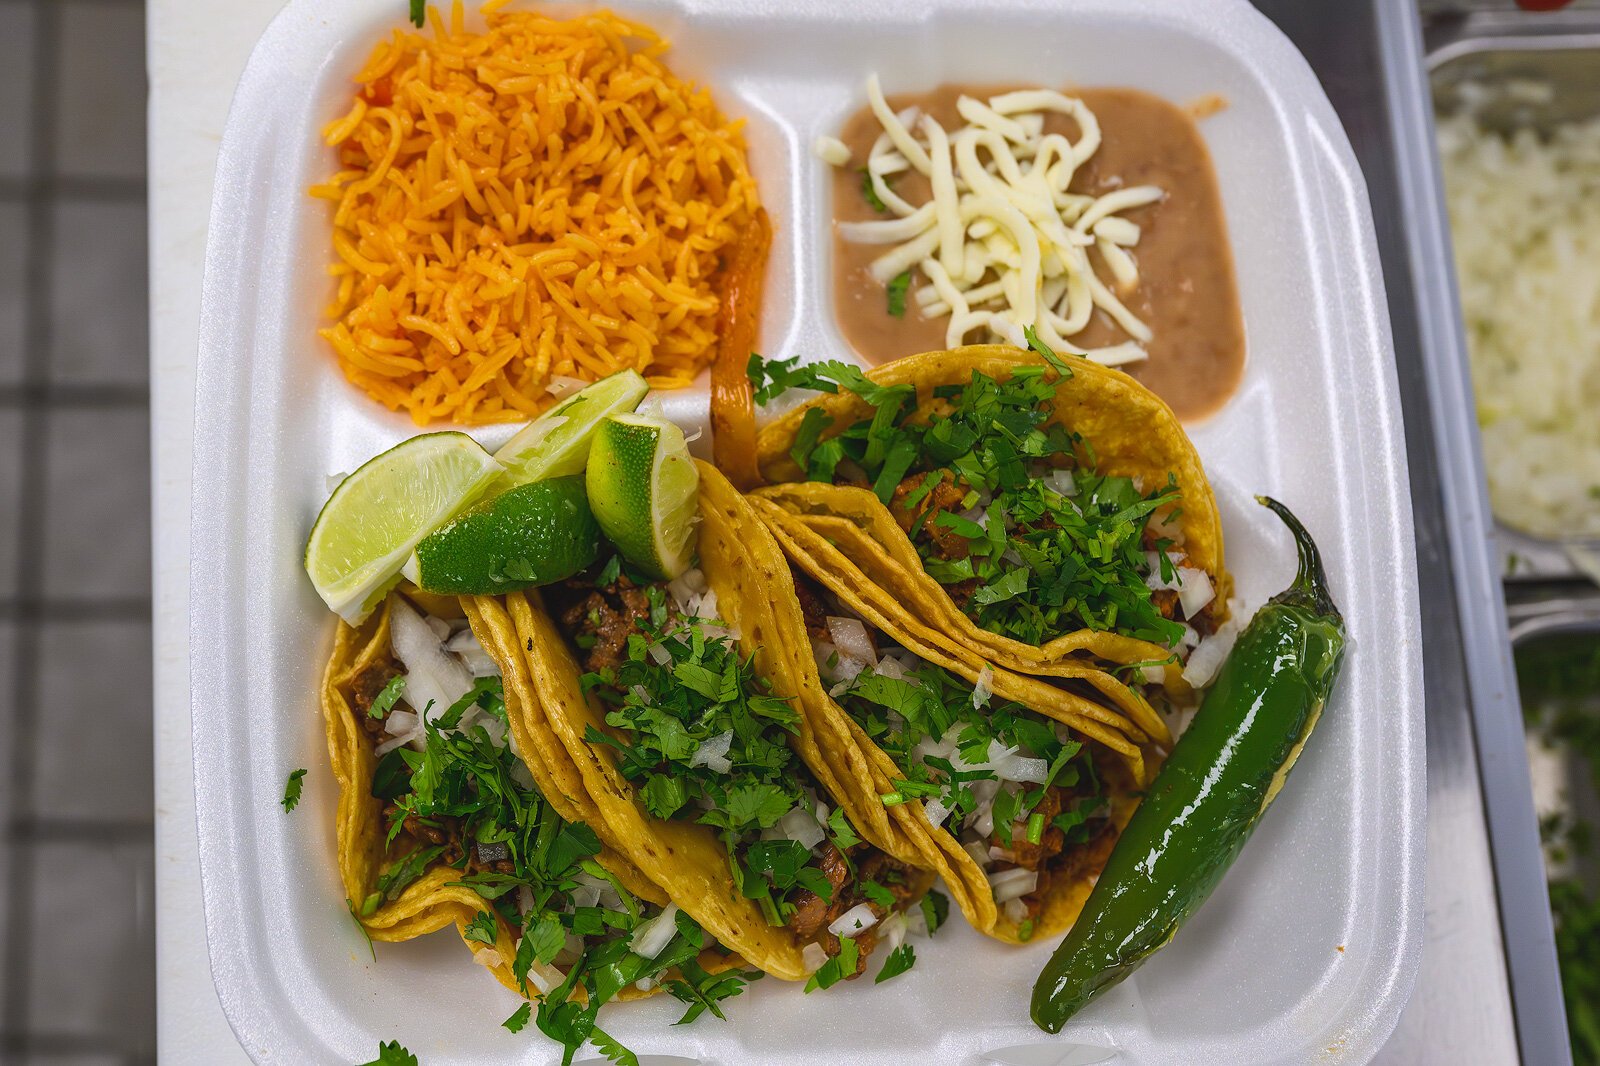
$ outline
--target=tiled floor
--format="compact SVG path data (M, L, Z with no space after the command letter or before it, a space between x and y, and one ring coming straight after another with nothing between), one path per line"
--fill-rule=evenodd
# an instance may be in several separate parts
M148 357L146 260L144 11L138 0L0 0L0 774L0 1029L0 1063L26 1066L154 1062Z

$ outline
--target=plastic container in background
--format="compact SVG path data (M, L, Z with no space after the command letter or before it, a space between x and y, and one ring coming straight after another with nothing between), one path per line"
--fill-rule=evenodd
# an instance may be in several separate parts
M1481 12L1437 26L1430 35L1428 61L1434 104L1440 114L1449 115L1470 105L1486 129L1505 135L1526 127L1544 137L1561 124L1591 120L1600 115L1600 10L1575 10L1556 15L1530 15L1514 12ZM1496 538L1503 577L1512 582L1581 578L1600 585L1600 541L1590 538L1546 539L1515 527L1515 516L1497 515ZM1515 91L1516 87L1546 87L1546 98Z
M708 83L726 114L748 116L752 164L777 227L761 344L767 356L846 354L831 313L828 175L809 145L858 106L870 71L896 92L948 82L1131 85L1182 102L1218 92L1231 106L1205 122L1235 254L1249 347L1245 380L1229 405L1191 430L1219 494L1238 592L1252 606L1288 583L1294 559L1280 528L1249 496L1265 490L1293 506L1321 543L1355 642L1338 692L1293 778L1221 889L1167 950L1050 1039L1027 1021L1027 991L1053 945L1005 948L955 924L919 948L916 969L882 988L859 982L810 996L767 979L730 1004L730 1020L674 1029L675 1004L658 1000L609 1010L605 1028L637 1051L720 1063L830 1061L1055 1062L1075 1044L1089 1046L1066 1061L1136 1063L1364 1062L1380 1047L1407 997L1420 949L1423 819L1422 684L1411 522L1394 369L1364 186L1334 114L1300 55L1249 5L1231 0L992 0L866 0L847 6L667 0L624 7L668 36L673 71ZM427 1063L555 1060L543 1037L499 1028L515 1005L447 934L369 951L346 910L333 865L332 794L315 691L333 624L299 569L302 541L326 492L326 480L415 430L349 387L314 332L327 297L328 210L304 191L335 165L316 132L344 107L353 74L378 36L404 16L395 0L293 1L266 32L240 84L221 154L207 262L196 441L192 626L197 805L212 964L222 1002L246 1049L261 1062L365 1061L381 1039L399 1039ZM697 388L666 396L668 413L690 427L705 420L706 392ZM288 770L309 766L304 802L289 816L278 805ZM510 430L481 434L492 447Z

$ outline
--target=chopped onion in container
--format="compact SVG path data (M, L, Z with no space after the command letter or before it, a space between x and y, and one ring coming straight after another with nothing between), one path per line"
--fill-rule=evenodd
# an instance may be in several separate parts
M671 941L676 932L676 918L679 908L675 903L669 903L657 916L642 923L636 928L630 940L630 950L644 958L655 959Z
M1014 867L1006 870L990 874L988 878L997 903L1002 903L1028 894L1034 891L1037 886L1038 876L1037 871L1018 867Z
M863 623L858 619L830 616L826 620L829 635L842 657L870 665L876 665L878 658L872 642Z
M861 903L847 910L828 926L828 931L836 936L853 937L876 924L879 920L869 903Z

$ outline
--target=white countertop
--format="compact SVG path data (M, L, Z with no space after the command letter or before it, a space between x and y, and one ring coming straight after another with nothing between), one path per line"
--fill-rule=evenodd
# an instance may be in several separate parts
M216 4L149 0L151 340L155 539L155 666L158 1048L163 1063L248 1063L224 1018L212 985L206 946L195 834L188 666L189 500L192 459L193 394L203 258L215 162L231 94L253 44L283 0L237 0ZM1493 1061L1510 1061L1496 1038L1508 1028L1481 1015L1504 1013L1504 977L1496 938L1487 935L1496 919L1489 901L1429 898L1428 941L1418 991L1382 1061L1420 1063L1436 1057L1428 1053L1453 1045L1495 1049ZM1475 780L1452 803L1430 779L1430 880L1490 877ZM1484 997L1474 1011L1457 992L1464 982Z
M206 945L197 852L192 766L188 655L189 526L195 372L203 258L217 151L233 90L253 45L283 0L240 0L197 4L175 0L150 0L147 11L150 112L149 164L154 538L156 862L158 1055L163 1063L204 1063L216 1066L248 1063L223 1014L212 983Z

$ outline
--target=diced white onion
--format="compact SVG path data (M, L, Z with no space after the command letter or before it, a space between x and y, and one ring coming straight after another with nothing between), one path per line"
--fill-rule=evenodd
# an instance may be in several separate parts
M1181 552L1167 552L1166 555L1173 569L1173 576L1169 579L1163 577L1159 554L1155 552L1145 552L1147 571L1145 581L1147 587L1153 591L1180 590L1186 569L1182 565L1186 560L1186 556Z
M1209 575L1203 570L1182 567L1178 575L1182 582L1182 586L1179 591L1179 602L1184 618L1193 620L1215 597L1215 591Z
M981 669L972 691L972 704L975 709L981 708L988 703L992 692L993 670L991 664L985 663Z
M504 958L498 949L490 946L479 946L473 948L473 957L475 961L484 966L492 969L504 964Z
M1045 483L1052 489L1063 496L1071 497L1077 495L1077 487L1073 471L1066 469L1052 469L1044 478Z
M801 807L795 807L785 814L774 827L779 831L782 837L799 843L808 850L814 847L825 838L824 830L812 813Z
M837 662L833 661L838 652L834 645L827 641L814 639L811 641L813 654L819 673L824 680L837 680Z
M1020 898L1016 898L1005 901L1002 908L1005 916L1008 920L1019 924L1028 918L1029 908L1025 901Z
M703 741L690 758L690 766L704 766L716 773L727 773L731 771L731 763L726 756L733 738L733 731L727 730Z
M988 856L990 860L995 861L1016 862L1016 855L1011 850L994 845L990 845L988 849Z
M828 630L831 640L842 656L869 665L876 665L878 659L871 640L863 623L858 619L830 616L826 620Z
M560 375L553 375L545 388L547 392L559 399L584 388L588 383L582 379L570 376Z
M924 806L924 814L929 824L934 828L941 828L945 820L949 816L950 810L949 806L940 798L932 798L925 801Z
M472 630L468 628L462 630L449 638L445 643L445 649L461 658L474 677L499 676L501 671L497 663L485 650Z
M962 844L963 848L981 868L986 868L992 860L985 845L977 841L969 841Z
M1183 670L1183 678L1192 687L1198 689L1210 684L1230 653L1241 629L1247 620L1243 612L1236 609L1229 619L1212 634L1202 639L1189 655Z
M532 888L527 885L519 885L517 891L517 906L519 914L525 914L534 909L536 902Z
M391 642L393 654L406 668L406 698L411 707L429 721L444 713L471 689L474 680L471 673L461 661L445 651L436 632L420 615L401 599L395 598L390 609Z
M898 911L891 914L883 920L880 930L880 936L884 942L887 950L892 951L898 948L905 940L908 930L908 925L905 912Z
M893 679L903 679L907 676L908 670L906 664L896 657L891 655L885 655L880 658L875 670L878 675Z
M409 734L418 728L420 720L416 714L405 710L395 709L388 714L385 720L385 732L393 736L399 736Z
M676 915L679 909L675 903L669 903L657 916L642 923L636 928L630 940L630 950L644 958L653 959L659 955L671 941L676 931Z
M396 749L421 740L425 734L419 722L419 725L406 733L386 740L374 747L374 756L380 758Z
M649 977L644 977L635 982L635 987L642 992L649 992L654 988L656 983L654 979Z
M425 615L424 620L440 642L448 641L451 635L451 628L449 622L431 615Z
M657 665L664 666L669 664L672 660L671 654L662 644L652 644L647 648L647 652L651 658Z
M1147 665L1140 667L1141 676L1144 683L1154 685L1164 683L1166 674L1164 665Z
M844 912L827 928L834 936L853 937L877 923L879 919L868 903L861 903Z
M595 907L599 904L600 890L600 883L586 874L581 874L575 879L577 883L571 893L574 907L579 908Z
M1037 886L1038 876L1037 871L1019 867L1014 867L1006 870L990 874L988 878L996 903L1001 903L1024 896L1034 891Z
M993 771L999 780L1037 784L1044 784L1048 776L1048 764L1045 759L1027 757L1019 755L1012 755L996 762L993 767Z
M813 972L828 962L828 957L824 948L818 943L812 942L806 944L802 950L802 963L807 972Z
M640 704L649 705L651 702L649 691L642 685L636 684L629 687L629 691Z

